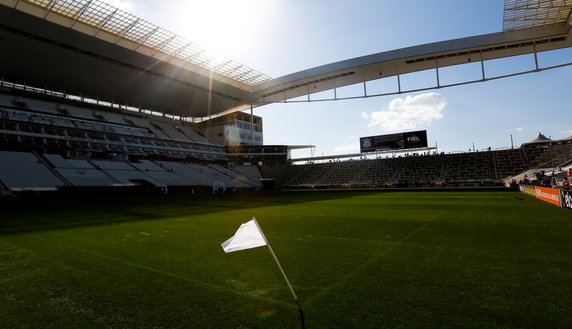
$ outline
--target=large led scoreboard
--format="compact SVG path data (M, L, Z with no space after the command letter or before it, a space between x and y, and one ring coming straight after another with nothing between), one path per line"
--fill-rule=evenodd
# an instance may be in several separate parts
M384 151L408 149L428 147L426 130L421 131L417 131L400 133L365 137L360 137L360 152L362 153L369 152Z

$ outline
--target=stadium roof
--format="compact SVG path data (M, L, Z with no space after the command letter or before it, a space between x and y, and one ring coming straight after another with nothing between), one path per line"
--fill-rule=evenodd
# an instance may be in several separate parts
M523 29L552 24L564 23L568 21L572 7L572 0L505 0L503 31Z
M378 53L320 66L274 79L231 60L209 55L207 51L191 42L146 21L96 0L0 0L0 46L3 52L0 64L0 76L2 80L135 107L153 110L183 117L205 118L275 102L354 84L365 82L418 71L556 49L572 46L570 35L570 10L572 0L505 0L504 32L495 33L433 43Z
M161 52L186 62L195 64L247 85L253 85L271 79L266 75L230 59L213 54L203 47L131 14L116 8L104 2L91 0L28 0L28 2L46 10L48 15L58 14L73 21L71 28L76 28L78 21L98 30L94 36L98 38L99 32L104 31L135 43L140 47L146 47L152 49L156 53Z
M539 132L537 136L532 140L524 144L527 144L542 143L551 141L553 140L547 137L541 133Z
M572 134L568 135L568 136L561 139L561 141L572 141Z

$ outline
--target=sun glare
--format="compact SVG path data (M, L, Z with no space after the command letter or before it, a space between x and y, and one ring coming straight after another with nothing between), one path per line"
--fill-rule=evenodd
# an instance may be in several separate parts
M178 0L174 17L174 26L177 30L176 32L192 41L199 43L213 53L226 56L232 54L239 48L249 43L249 39L256 29L263 29L264 22L268 19L266 15L272 8L273 0L250 0L246 1L226 0Z

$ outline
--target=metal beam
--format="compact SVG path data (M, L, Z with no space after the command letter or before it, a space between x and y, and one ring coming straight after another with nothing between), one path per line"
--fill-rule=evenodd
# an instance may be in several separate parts
M491 81L506 78L518 76L526 74L539 72L552 69L560 68L568 66L572 66L572 62L541 68L536 68L532 70L528 70L515 73L486 78L484 74L484 62L482 65L482 69L483 79L469 80L463 82L447 84L439 84L432 86L421 88L402 90L399 81L399 76L397 76L398 80L398 92L393 92L372 94L351 96L346 97L305 100L283 100L282 103L298 103L317 102L358 99L396 95L425 91L444 88L465 85L481 82ZM270 104L275 102L261 102L256 104L257 106Z
M88 7L91 5L92 1L93 0L88 0L84 6L75 14L73 18L73 22L70 27L71 28L73 28L77 22L78 20Z

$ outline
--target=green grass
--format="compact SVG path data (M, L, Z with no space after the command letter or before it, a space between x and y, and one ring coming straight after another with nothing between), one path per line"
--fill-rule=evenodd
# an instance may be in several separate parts
M184 195L119 201L108 198L94 202L88 201L27 203L28 209L3 204L0 219L0 328L299 328L298 314L288 289L267 248L258 248L225 255L219 244L234 234L239 225L255 216L264 230L293 285L304 309L308 328L571 328L572 321L572 213L516 192L381 192L312 192L297 192L239 195L212 198Z

